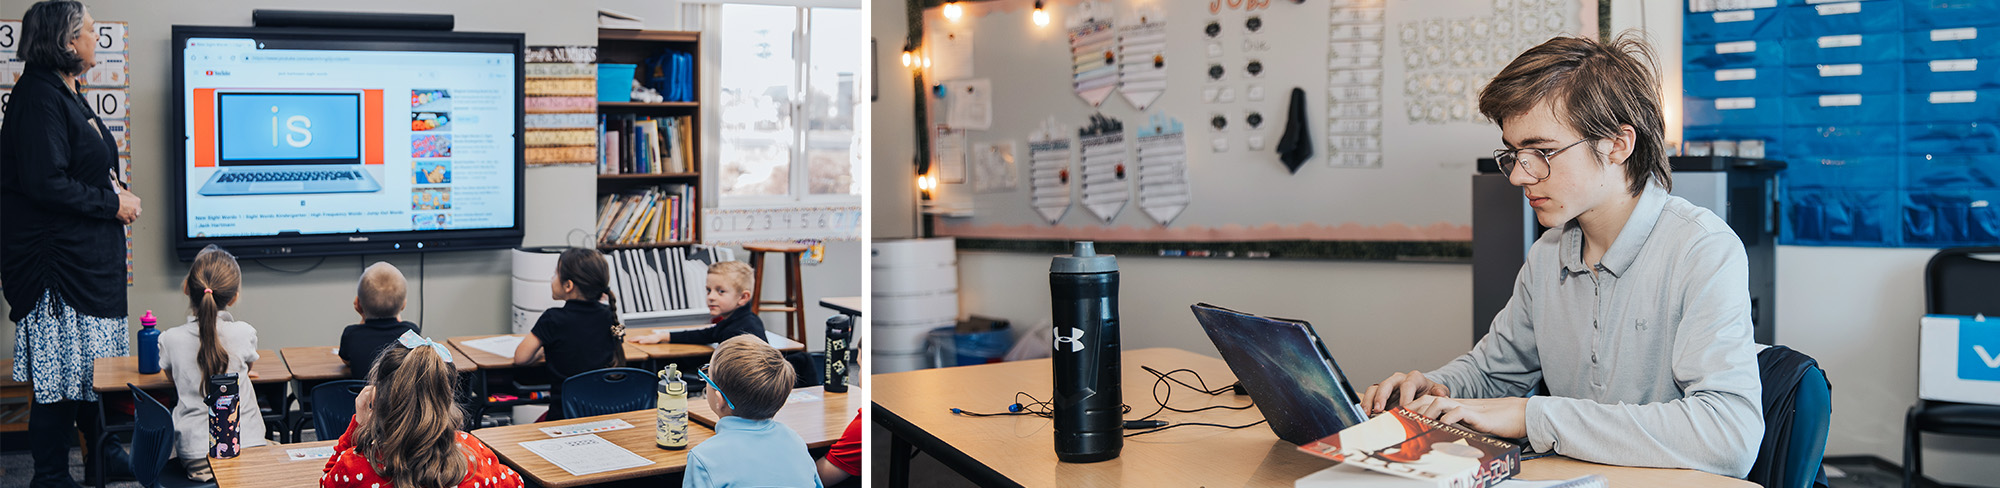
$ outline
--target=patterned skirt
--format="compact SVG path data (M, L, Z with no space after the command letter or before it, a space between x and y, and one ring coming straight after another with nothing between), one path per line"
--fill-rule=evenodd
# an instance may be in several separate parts
M96 401L99 397L92 389L94 359L129 355L129 327L125 317L95 317L82 314L66 305L59 296L46 290L31 312L16 325L13 380L33 383L35 402L44 404L65 401Z

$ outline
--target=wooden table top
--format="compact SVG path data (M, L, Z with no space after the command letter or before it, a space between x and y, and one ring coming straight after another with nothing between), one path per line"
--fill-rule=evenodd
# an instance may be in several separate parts
M337 439L316 442L252 447L243 449L238 457L231 459L211 459L210 462L218 488L272 488L310 485L321 476L327 462L326 458L291 461L287 453L288 449L297 449L335 446Z
M128 382L142 389L173 389L174 385L164 370L154 374L139 374L137 356L100 357L94 361L93 388L97 392L126 391ZM258 373L257 377L251 379L253 384L285 383L292 379L291 373L276 351L259 349L260 360L250 365L249 371Z
M1019 390L1046 400L1053 387L1050 359L1013 362L878 375L872 378L872 403L1016 483L1026 486L1110 485L1159 486L1201 484L1216 486L1289 486L1298 479L1331 466L1336 462L1304 453L1294 445L1277 438L1266 425L1234 430L1194 426L1127 438L1118 459L1090 464L1059 463L1054 453L1052 420L1032 416L970 417L951 414L953 406L979 412L1004 411ZM1178 349L1156 348L1123 352L1123 400L1133 408L1133 419L1156 409L1150 389L1156 378L1138 368L1145 365L1163 371L1185 368L1198 372L1209 385L1228 385L1236 378L1222 360ZM1521 479L1559 479L1598 473L1612 479L1614 486L1754 486L1745 481L1689 470L1614 467L1552 457L1525 462ZM1240 425L1262 420L1262 413L1255 408L1243 410L1216 409L1195 413L1166 412L1154 418L1174 422L1199 422ZM1212 405L1240 406L1250 403L1249 397L1233 395L1207 397L1178 387L1169 404L1182 410Z
M711 345L701 344L634 344L627 342L628 358L674 359L708 357L713 353L714 349ZM766 342L783 352L796 352L806 350L803 344L767 330L765 336ZM627 339L651 334L658 331L674 331L698 329L706 326L683 326L628 329L626 333ZM630 351L637 349L643 356L631 355Z
M0 360L0 388L21 387L25 387L32 386L32 382L14 381L12 371L14 359L8 359Z
M807 443L809 449L830 446L843 435L846 427L865 405L867 396L860 387L850 386L847 393L827 393L819 386L795 389L794 392L807 392L819 396L819 400L789 403L778 412L774 419L796 431ZM710 409L706 399L690 399L689 409L690 417L699 424L713 428L717 415Z
M494 337L520 334L502 334L498 335L488 335L466 336L449 338L447 342L454 348L458 357L475 366L479 369L500 369L515 368L511 356L501 356L485 351L463 345L464 342ZM635 344L625 343L623 347L628 362L645 360L649 358L648 353L637 348ZM538 359L526 366L537 366L543 364L543 359Z
M302 381L322 381L350 379L350 367L335 353L337 346L315 346L284 348L280 349L280 353L295 379ZM455 359L453 366L457 373L468 373L476 370L477 366L468 360L459 360ZM463 356L455 347L451 347L454 356Z
M648 409L593 417L480 429L470 432L520 474L545 487L562 488L674 473L685 470L688 454L693 446L714 436L713 430L697 424L689 425L689 449L668 450L657 447L654 441L656 412ZM520 445L524 442L552 439L539 428L600 421L621 418L634 428L596 433L600 437L653 462L649 465L581 476L575 476Z
M820 305L826 307L831 308L844 314L860 316L864 301L863 297L855 296L849 296L847 297L825 297L820 300Z

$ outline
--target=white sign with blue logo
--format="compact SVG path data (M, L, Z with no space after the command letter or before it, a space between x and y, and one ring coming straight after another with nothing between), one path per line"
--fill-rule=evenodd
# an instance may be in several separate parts
M1927 315L1921 321L1920 344L1920 374L1919 397L1929 400L1991 404L2000 404L2000 317L1935 315Z

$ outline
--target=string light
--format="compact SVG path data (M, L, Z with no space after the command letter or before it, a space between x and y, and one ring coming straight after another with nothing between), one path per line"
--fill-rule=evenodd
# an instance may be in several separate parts
M1033 22L1038 26L1044 27L1049 24L1050 18L1042 0L1037 0L1034 5L1032 16Z
M945 18L954 22L960 19L962 15L962 9L956 1L949 1L943 4L942 12Z

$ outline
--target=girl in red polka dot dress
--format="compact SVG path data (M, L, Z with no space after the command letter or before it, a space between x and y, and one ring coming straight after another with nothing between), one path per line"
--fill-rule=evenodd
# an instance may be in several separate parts
M518 488L525 484L518 474L497 460L494 454L479 441L458 429L464 417L454 402L455 377L446 348L407 331L403 338L380 354L369 376L369 385L357 396L354 416L335 448L336 453L326 464L320 487L397 488Z

